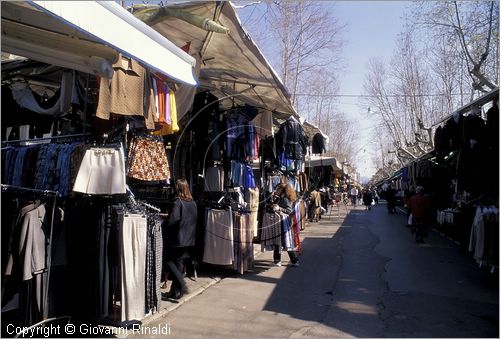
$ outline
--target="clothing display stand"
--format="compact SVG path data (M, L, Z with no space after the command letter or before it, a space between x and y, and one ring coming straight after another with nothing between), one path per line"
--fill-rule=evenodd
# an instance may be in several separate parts
M32 142L35 144L40 141L49 140L61 139L68 138L76 138L88 136L91 134L89 133L81 133L79 134L75 134L63 135L48 137L40 138L28 139L18 140L14 140L2 141L2 144L9 145L7 144L18 143L26 142L28 143ZM3 188L3 183L2 186Z
M44 195L48 195L53 197L53 201L51 215L49 237L47 248L47 283L45 284L43 293L44 299L43 320L48 318L48 297L50 281L51 264L52 254L52 242L54 219L55 213L55 209L57 201L58 191L44 190L35 189L3 184L1 184L2 192L6 191L19 192L30 192Z

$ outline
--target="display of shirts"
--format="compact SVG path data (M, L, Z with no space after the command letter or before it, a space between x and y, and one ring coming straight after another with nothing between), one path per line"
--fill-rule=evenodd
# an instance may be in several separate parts
M168 92L168 102L165 98L166 102L165 107L169 106L168 107L170 114L170 118L165 118L165 122L159 130L152 132L153 135L161 136L173 134L179 131L180 129L178 125L177 118L177 109L175 95L173 92ZM172 122L168 125L168 121Z

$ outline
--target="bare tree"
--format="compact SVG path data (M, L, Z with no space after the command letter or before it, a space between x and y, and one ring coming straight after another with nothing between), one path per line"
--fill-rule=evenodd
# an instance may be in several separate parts
M308 74L323 69L335 70L334 66L339 66L341 58L339 57L343 42L341 38L341 33L344 28L331 13L330 8L331 4L319 2L306 1L302 2L296 1L276 1L268 4L270 8L267 21L271 29L271 34L279 45L280 60L279 67L281 77L290 92L292 102L300 113L301 103L297 95L305 92L304 81Z
M429 75L423 62L426 58L425 54L416 48L411 30L407 30L400 37L388 70L381 60L372 59L370 63L370 71L366 78L364 86L365 90L370 96L367 100L371 112L379 116L385 130L388 134L395 150L397 157L403 161L414 159L433 148L429 126L433 115L431 101L427 95L431 90L429 83Z
M337 93L339 88L337 77L342 67L341 49L344 43L341 36L344 27L332 14L333 3L329 2L303 1L275 1L266 3L266 8L252 10L255 18L249 18L245 21L258 45L262 47L266 55L271 57L270 62L274 64L290 93L293 104L299 114L320 128L330 139L329 150L337 153L348 154L346 147L352 143L352 128L349 120L336 111L335 100L331 94Z
M425 30L428 36L432 36L434 41L439 42L445 39L450 47L455 49L466 63L466 67L472 89L484 92L489 91L497 87L499 82L498 51L498 44L499 10L498 1L438 1L434 2L422 1L416 5L413 17L416 24Z
M498 1L444 2L436 2L420 1L415 7L405 31L401 36L389 69L380 60L372 60L369 73L365 81L365 90L374 97L366 101L372 112L377 114L392 143L392 149L401 165L431 149L432 149L432 124L440 120L481 93L492 89L498 86L499 69L498 64ZM375 155L379 169L386 168L385 154ZM416 41L419 36L422 41Z

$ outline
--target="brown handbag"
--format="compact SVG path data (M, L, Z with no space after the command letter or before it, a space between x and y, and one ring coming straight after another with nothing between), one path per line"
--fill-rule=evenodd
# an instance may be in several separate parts
M128 171L127 176L140 180L149 181L168 180L171 176L166 152L162 141L156 138L140 137L134 137L130 144L128 158Z

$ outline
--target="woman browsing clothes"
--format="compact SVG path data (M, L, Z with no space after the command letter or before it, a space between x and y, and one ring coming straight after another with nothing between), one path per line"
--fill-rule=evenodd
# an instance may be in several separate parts
M274 194L274 200L273 200L275 208L279 210L279 211L288 215L292 214L294 210L294 205L297 199L296 193L292 186L288 184L281 184L276 187ZM275 266L281 266L281 249L279 245L275 245L273 256ZM297 252L293 250L287 250L290 260L292 266L299 266L299 260Z
M188 290L183 276L184 267L183 260L189 257L188 250L195 245L195 238L197 219L197 206L193 199L189 189L188 182L184 179L178 179L175 185L176 197L171 212L167 221L163 223L164 247L164 270L169 273L172 278L171 290L167 293L167 297L171 299L180 299Z

